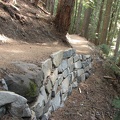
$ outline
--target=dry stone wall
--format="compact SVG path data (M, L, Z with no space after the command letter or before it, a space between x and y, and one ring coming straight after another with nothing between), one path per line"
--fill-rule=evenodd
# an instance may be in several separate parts
M65 51L59 51L49 56L51 57L43 62L42 63L40 68L37 66L37 71L34 73L35 69L35 66L30 64L28 68L26 65L22 65L25 66L26 66L24 70L22 66L22 71L23 70L27 71L26 74L27 74L30 72L31 76L35 75L35 77L36 78L39 80L34 80L34 81L37 86L37 96L38 96L36 101L30 108L32 112L31 111L31 116L33 117L33 115L32 113L34 113L34 120L38 119L45 120L43 119L47 120L52 112L53 112L59 108L64 106L64 103L68 96L71 95L72 91L72 89L77 88L78 84L83 81L84 81L90 76L92 65L92 56L90 55L77 55L75 49L72 48ZM29 109L27 109L26 114L28 116L25 116L25 114L24 112L24 117L27 117L30 116L30 112ZM8 91L10 87L12 90L12 86L9 86L9 83L8 85ZM3 107L3 106L0 100L0 106ZM34 69L30 68L30 66L34 66ZM9 81L6 77L7 84ZM29 78L27 78L28 83L29 85ZM12 75L12 78L9 77L10 81L13 77ZM36 72L40 74L36 74L35 74ZM12 110L14 111L13 108L12 106ZM30 71L31 69L34 71ZM36 77L38 75L40 76L38 77ZM24 103L27 105L25 101ZM20 63L19 66L21 67ZM21 117L23 117L23 116L22 114ZM25 76L24 79L26 79ZM23 81L22 85L24 83Z

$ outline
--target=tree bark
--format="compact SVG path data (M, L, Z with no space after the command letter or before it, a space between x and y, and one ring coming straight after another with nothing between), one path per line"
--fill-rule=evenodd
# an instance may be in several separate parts
M104 1L106 0L102 0L101 6L100 9L98 22L96 32L97 35L95 41L95 45L98 45L99 43L99 37L100 31L100 27L102 20L103 11Z
M109 33L107 39L107 44L110 45L112 41L113 31L114 24L115 18L117 15L117 10L119 6L119 0L114 0L114 4L112 8L112 12L111 17L109 28Z
M82 36L87 38L88 36L88 30L90 22L90 19L92 11L93 11L91 7L90 7L85 10L84 21L82 28Z
M76 0L75 3L74 7L75 5L74 9L74 13L72 17L73 21L72 20L71 30L72 34L75 30L75 23L77 15L78 7L77 3L78 5L78 0Z
M62 33L66 34L69 28L71 19L71 15L75 1L76 0L59 0L57 11L57 13L55 19L55 25L58 31Z
M82 9L82 1L84 0L80 0L79 6L78 9L78 14L76 20L76 21L75 27L76 25L75 29L76 27L75 32L78 34L80 31L80 21Z
M118 56L118 52L120 44L120 28L119 30L118 37L116 43L115 52L114 50L114 54L115 62Z
M106 44L107 32L109 24L110 19L111 9L113 1L114 0L107 0L106 9L104 18L103 23L102 29L101 36L100 40L101 44Z
M51 0L50 7L50 11L52 16L54 12L54 8L55 0Z

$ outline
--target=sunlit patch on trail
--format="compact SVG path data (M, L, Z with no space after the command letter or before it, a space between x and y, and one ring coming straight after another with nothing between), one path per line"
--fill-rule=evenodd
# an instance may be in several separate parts
M15 42L15 40L13 40L13 39L8 37L3 34L0 34L0 43L8 43Z

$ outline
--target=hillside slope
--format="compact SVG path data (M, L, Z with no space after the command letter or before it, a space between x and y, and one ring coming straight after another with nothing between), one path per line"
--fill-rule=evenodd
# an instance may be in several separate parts
M14 8L14 7L6 3L0 1L0 68L3 69L7 70L8 72L13 71L14 71L14 68L11 63L15 61L23 61L37 64L39 65L41 61L47 59L50 54L59 50L68 48L66 44L63 42L65 38L66 37L58 33L54 27L51 16L42 12L40 8L32 5L29 0L17 0L17 7ZM0 77L4 76L1 72Z

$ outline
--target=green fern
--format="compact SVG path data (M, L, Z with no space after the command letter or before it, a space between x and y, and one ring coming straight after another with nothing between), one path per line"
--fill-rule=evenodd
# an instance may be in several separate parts
M110 51L110 50L109 46L105 44L102 44L98 46L103 52L104 54L108 55Z

